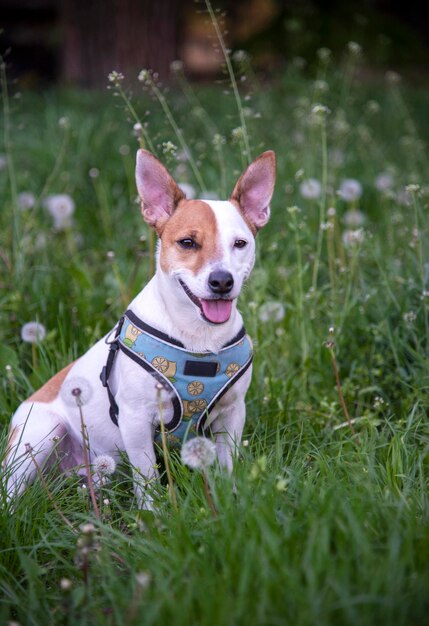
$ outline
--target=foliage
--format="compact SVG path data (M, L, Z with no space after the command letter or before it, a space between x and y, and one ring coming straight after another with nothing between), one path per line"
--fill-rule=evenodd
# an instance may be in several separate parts
M178 508L171 507L165 481L153 493L159 510L155 516L135 511L126 460L100 495L101 519L96 521L88 495L75 478L50 475L47 484L56 508L40 479L16 503L0 508L0 618L31 624L260 624L406 624L427 622L428 553L428 344L427 183L428 167L423 135L428 95L402 86L394 74L381 86L359 80L359 50L351 45L340 63L332 65L327 51L318 51L316 81L309 81L294 64L277 84L259 84L242 55L235 58L237 78L246 69L238 112L236 93L209 86L193 90L177 67L177 85L168 92L147 72L143 77L144 92L129 94L122 76L110 80L118 99L91 92L10 93L3 79L4 156L0 162L1 335L0 364L2 371L0 405L5 447L8 421L19 402L111 328L128 302L151 275L152 239L135 203L134 162L137 135L161 157L179 181L197 185L196 194L226 197L247 161L248 144L254 157L266 148L277 150L278 180L270 224L258 236L258 263L239 303L256 346L254 377L248 399L248 423L234 477L235 485L215 467L208 476L217 516L213 517L205 499L203 477L184 467L173 452L170 461ZM68 223L55 225L45 200L55 194L71 195L76 208ZM21 340L21 326L35 319L47 329L43 342L29 343ZM340 402L330 352L336 357L343 396L359 441L352 436ZM343 180L352 178L361 183L352 199L337 193ZM32 208L22 208L22 191L35 195ZM308 179L320 182L316 197L308 197ZM58 508L75 529L64 524Z

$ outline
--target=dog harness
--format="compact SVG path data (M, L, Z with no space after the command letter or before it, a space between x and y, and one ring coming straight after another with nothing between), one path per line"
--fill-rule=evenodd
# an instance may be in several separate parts
M101 372L100 378L107 391L110 403L110 418L118 426L119 409L108 383L116 354L119 349L152 375L157 382L172 392L173 417L165 426L169 443L178 443L182 440L197 435L209 434L208 416L218 401L247 370L253 360L253 345L243 326L236 336L217 353L189 351L178 341L148 325L136 316L131 310L127 310L116 327L116 334L110 345L107 361Z

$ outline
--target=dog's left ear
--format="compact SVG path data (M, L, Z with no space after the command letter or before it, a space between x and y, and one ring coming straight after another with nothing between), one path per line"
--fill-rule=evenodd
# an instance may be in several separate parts
M137 151L136 170L136 182L141 202L141 209L143 217L148 224L156 229L159 235L165 223L171 216L180 201L185 198L185 195L164 166L154 155L143 149Z
M241 210L245 216L257 231L267 223L270 215L270 209L269 204L273 194L275 181L276 167L276 160L274 151L267 151L263 153L252 162L241 176L236 184L232 194L231 199L239 204Z

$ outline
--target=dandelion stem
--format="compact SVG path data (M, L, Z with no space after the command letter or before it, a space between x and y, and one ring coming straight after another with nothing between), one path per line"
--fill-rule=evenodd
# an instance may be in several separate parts
M328 172L327 163L327 143L326 122L325 115L321 123L322 156L322 190L320 202L319 225L318 236L315 260L313 270L312 286L314 291L316 290L317 286L319 267L323 241L323 235L324 231L323 226L325 220L326 198L326 192Z
M336 360L334 349L331 347L329 350L331 356L336 382L337 390L339 395L340 401L342 408L350 429L354 438L356 445L360 446L360 442L354 429L353 424L350 418L345 400L342 392L341 383Z
M128 110L135 122L141 126L142 134L138 137L140 148L145 149L147 144L150 151L154 152L154 147L151 141L149 136L140 120L140 119L131 102L130 97L129 99L118 80L115 84L116 89L120 96L123 100Z
M80 418L82 439L84 460L84 465L86 472L88 484L88 487L95 514L98 519L100 518L100 514L99 510L92 477L88 451L89 449L89 441L86 426L84 422L83 414L82 409L80 397L76 397L76 400L79 412Z
M178 508L176 496L170 468L169 458L169 454L167 446L166 437L165 425L163 415L163 409L161 397L161 389L157 390L159 412L160 416L161 438L164 460L169 488L169 494L174 507L177 511Z
M166 99L150 75L147 77L147 83L158 100L164 113L174 132L188 160L194 175L202 191L206 191L206 187L196 164L193 158L189 147L184 138L182 130L178 126L171 111Z
M207 501L212 514L214 518L218 518L218 513L213 501L210 488L207 477L206 473L202 470L204 489Z

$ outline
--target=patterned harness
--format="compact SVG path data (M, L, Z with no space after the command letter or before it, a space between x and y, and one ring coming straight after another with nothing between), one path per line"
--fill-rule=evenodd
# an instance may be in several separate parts
M186 438L198 435L209 434L208 416L217 402L247 370L253 360L253 345L243 326L237 335L217 353L189 351L178 341L148 325L137 317L131 310L127 310L117 325L115 339L111 342L106 364L102 370L100 378L108 393L110 404L110 416L113 422L118 425L119 410L108 382L118 348L137 363L165 388L172 392L173 417L165 426L170 442L177 443Z

